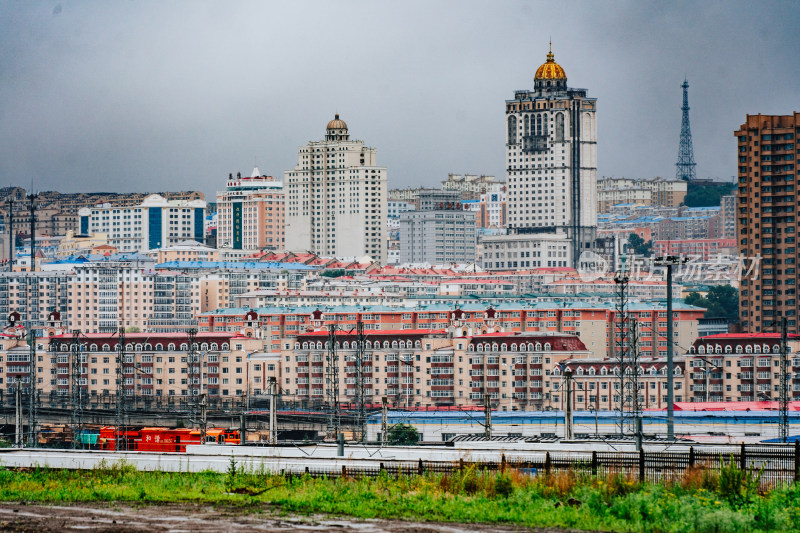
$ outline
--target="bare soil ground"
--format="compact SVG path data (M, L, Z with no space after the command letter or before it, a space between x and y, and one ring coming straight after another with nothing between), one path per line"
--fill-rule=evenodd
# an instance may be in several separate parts
M357 531L363 533L409 533L413 532L448 533L473 533L477 531L504 533L530 531L520 527L484 524L429 523L391 520L365 520L325 516L284 516L269 510L246 511L232 507L216 507L192 504L158 504L137 506L123 503L107 504L46 505L19 503L0 503L0 531L42 533L78 531L126 533L143 532L151 533L168 532L172 533L245 532L279 532L302 531L329 532ZM564 530L535 530L539 533L556 533Z

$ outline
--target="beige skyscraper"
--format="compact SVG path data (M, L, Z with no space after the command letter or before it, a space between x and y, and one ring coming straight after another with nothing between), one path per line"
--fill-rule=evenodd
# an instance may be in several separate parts
M358 257L369 256L376 261L386 263L387 168L377 166L376 149L365 146L363 141L350 139L347 124L337 116L327 124L325 139L321 141L312 141L299 149L297 167L285 172L286 224L285 233L286 249L290 251L310 251L324 256L343 257Z
M593 245L597 227L596 184L597 160L596 99L588 97L586 89L568 88L566 72L554 59L553 53L549 52L544 63L536 71L533 90L515 90L514 98L505 102L505 114L507 133L506 151L507 169L507 224L514 251L508 252L502 238L492 245L499 245L492 267L507 268L549 266L574 266L582 253ZM558 249L556 254L538 255L542 243ZM566 250L561 249L568 242Z

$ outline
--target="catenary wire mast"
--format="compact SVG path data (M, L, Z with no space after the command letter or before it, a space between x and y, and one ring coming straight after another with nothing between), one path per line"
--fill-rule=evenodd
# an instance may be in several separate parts
M628 352L627 375L627 387L630 392L630 397L626 399L630 408L630 417L629 421L631 433L638 435L639 421L641 418L641 404L639 395L640 385L640 377L639 370L640 366L639 355L639 338L638 323L635 319L630 322L630 327L629 341L630 347Z
M200 357L197 351L198 347L197 342L197 328L190 328L187 330L188 340L188 349L187 356L189 391L190 396L189 400L190 416L190 422L193 426L197 424L201 398L199 389L200 385Z
M365 384L366 380L364 375L367 371L366 367L365 338L363 328L363 323L360 319L357 323L357 343L355 355L356 375L356 381L355 388L357 415L358 441L363 442L366 438L366 421L367 423L366 411Z
M36 448L38 437L37 425L38 427L36 394L37 376L36 339L35 332L31 320L31 326L28 333L28 342L30 349L29 384L28 391L29 391L28 434L28 446Z
M116 373L116 402L115 425L115 449L120 451L124 434L123 426L125 421L125 413L126 409L125 400L124 370L125 348L125 331L124 327L119 327Z
M679 147L678 159L676 165L676 178L685 181L692 181L696 179L695 169L695 165L689 115L688 94L689 83L686 78L681 86L683 91L682 120Z
M329 413L326 431L326 439L331 440L336 440L341 430L341 417L339 399L339 364L337 352L336 325L329 324L328 351L326 358L326 381L327 389L326 391Z
M39 317L29 311L29 326L28 341L30 349L29 384L29 422L28 443L30 447L35 447L37 443L37 434L38 418L36 397L37 387L37 368L35 324ZM31 262L27 278L29 288L38 286L35 282L35 229L36 225L35 206L35 200L39 196L32 192L28 197L30 212L30 256ZM32 309L38 309L38 291L30 290L31 300L29 303Z
M616 356L618 368L619 386L618 397L619 425L620 435L624 435L626 427L626 404L625 400L626 392L625 388L626 382L626 371L628 367L628 354L629 344L628 340L627 287L629 280L629 275L625 268L624 256L621 267L614 275L614 281L617 286L616 319Z
M13 272L13 263L15 242L15 238L13 228L13 209L14 201L13 197L9 197L8 200L9 226L9 261L8 268L9 272Z
M779 391L780 395L780 440L784 443L788 441L789 425L788 415L789 401L789 375L787 367L788 363L787 318L782 316L781 323L780 367L780 387Z
M71 385L70 398L71 410L70 415L72 430L72 440L73 448L78 448L80 443L80 438L83 428L83 413L85 406L85 390L81 382L84 359L83 350L83 345L80 340L81 330L75 330L70 344L71 368ZM53 342L53 346L57 345Z

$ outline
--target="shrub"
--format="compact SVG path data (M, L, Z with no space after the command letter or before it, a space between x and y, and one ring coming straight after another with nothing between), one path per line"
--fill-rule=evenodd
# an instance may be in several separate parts
M721 459L718 484L718 493L729 502L732 507L738 508L745 504L752 502L753 497L757 494L764 467L757 471L752 471L754 469L740 468L734 459L732 454L729 461L726 466L725 461Z
M505 497L506 498L511 495L514 489L511 477L505 473L501 473L496 476L494 485L495 493L499 496Z
M719 472L706 466L696 466L698 465L687 468L680 480L680 485L683 489L691 491L699 489L711 490L716 491L719 483Z

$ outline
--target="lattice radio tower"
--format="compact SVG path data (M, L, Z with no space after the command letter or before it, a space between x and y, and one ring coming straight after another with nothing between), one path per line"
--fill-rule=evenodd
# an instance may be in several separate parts
M694 160L692 139L690 126L688 98L688 91L689 85L686 78L681 86L683 91L682 120L679 147L678 159L676 165L676 178L686 181L692 181L696 179L695 168L696 165Z

